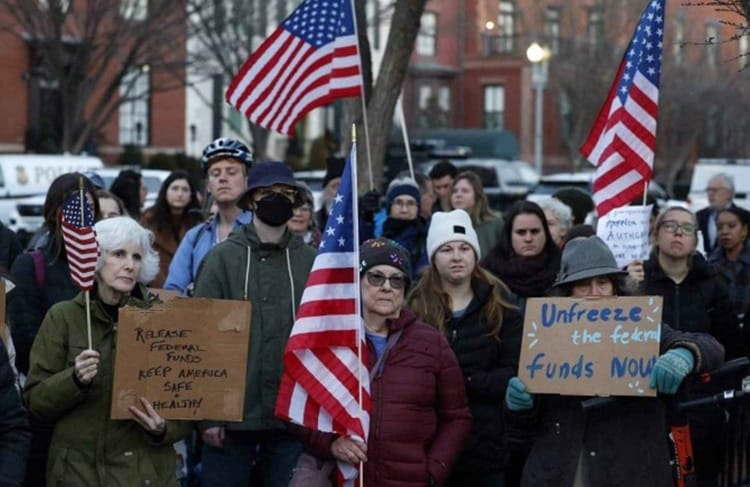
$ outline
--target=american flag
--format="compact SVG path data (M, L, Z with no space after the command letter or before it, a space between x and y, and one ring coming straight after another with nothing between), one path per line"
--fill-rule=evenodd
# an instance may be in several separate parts
M276 416L318 431L331 432L366 440L369 427L370 395L368 370L357 349L358 341L362 349L362 357L367 351L364 340L363 324L359 309L358 236L355 185L352 172L356 167L355 147L352 147L323 235L284 354L284 369L276 406ZM357 470L351 464L339 462L339 476L347 482L356 477Z
M85 291L92 289L99 252L94 226L94 217L93 210L82 190L78 190L68 198L63 205L61 218L63 239L72 280L78 287Z
M662 56L665 0L652 0L642 13L634 33L605 102L586 141L579 151L596 167L593 186L595 206L600 217L613 209L628 204L643 194L645 185L651 178L653 166L656 136L660 73Z
M305 0L257 49L244 64L229 86L225 96L227 101L257 125L291 136L296 122L312 109L330 103L338 98L360 95L363 83L361 73L356 30L351 0Z

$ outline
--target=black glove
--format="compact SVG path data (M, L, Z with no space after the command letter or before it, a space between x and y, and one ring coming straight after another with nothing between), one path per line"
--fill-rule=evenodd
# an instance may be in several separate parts
M363 218L368 221L372 221L374 214L380 210L380 204L381 194L376 190L369 190L360 199L360 204L359 209Z

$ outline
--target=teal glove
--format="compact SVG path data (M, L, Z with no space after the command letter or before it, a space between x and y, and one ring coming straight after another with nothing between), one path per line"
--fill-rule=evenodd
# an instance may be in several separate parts
M691 351L686 348L679 347L669 350L659 357L656 362L650 378L650 388L656 388L658 392L665 394L675 394L686 375L690 373L693 369L695 360Z
M518 377L514 377L510 379L506 392L505 399L508 409L515 412L531 409L533 406L533 396L527 392L526 387Z

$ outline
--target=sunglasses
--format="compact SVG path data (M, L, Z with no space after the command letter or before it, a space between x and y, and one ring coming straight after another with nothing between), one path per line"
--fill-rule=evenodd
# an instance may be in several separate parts
M367 272L366 275L367 281L371 286L380 287L384 286L386 279L390 284L391 288L398 290L404 289L406 282L405 276L401 275L397 275L388 277L384 275L379 273Z

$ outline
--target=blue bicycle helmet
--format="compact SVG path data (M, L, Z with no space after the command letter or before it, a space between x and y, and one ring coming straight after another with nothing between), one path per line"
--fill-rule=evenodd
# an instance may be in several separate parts
M246 145L236 139L228 138L218 138L211 142L203 151L201 159L201 165L204 171L207 171L210 164L214 159L221 157L226 157L233 158L244 163L249 169L252 165L253 161L253 157L251 152Z

